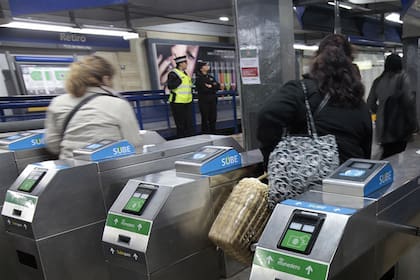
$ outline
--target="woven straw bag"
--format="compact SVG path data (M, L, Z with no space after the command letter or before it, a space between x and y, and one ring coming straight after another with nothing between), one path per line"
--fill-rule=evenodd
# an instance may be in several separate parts
M209 238L228 255L240 262L245 264L250 265L252 261L253 253L250 248L253 243L256 243L261 235L271 213L268 207L267 194L268 196L268 186L255 178L244 178L235 186L232 192L220 211L213 224L209 233Z

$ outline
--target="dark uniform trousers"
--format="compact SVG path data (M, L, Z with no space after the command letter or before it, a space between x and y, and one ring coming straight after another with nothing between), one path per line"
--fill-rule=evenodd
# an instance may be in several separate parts
M202 133L215 133L216 129L217 111L217 96L215 95L211 95L207 96L203 95L204 96L199 96L199 107L201 115L201 123Z
M177 137L179 138L186 137L190 136L194 134L193 124L192 107L192 102L188 103L170 103L172 113L175 123L177 131Z

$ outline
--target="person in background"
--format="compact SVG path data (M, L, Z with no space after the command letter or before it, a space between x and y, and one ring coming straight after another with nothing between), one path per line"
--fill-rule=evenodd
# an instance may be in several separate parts
M372 124L369 110L363 99L364 93L364 87L353 64L352 47L343 35L329 35L321 41L312 63L309 74L305 75L304 80L308 90L308 98L312 112L314 113L326 95L330 95L329 101L318 114L314 116L315 125L319 136L330 134L335 136L338 147L340 163L352 157L357 158L370 158L372 137ZM261 144L260 148L264 157L265 166L267 166L269 156L286 131L290 134L306 134L306 114L304 94L299 80L288 81L278 92L272 94L264 103L258 115L257 126L257 137Z
M211 134L215 133L216 129L217 111L217 96L216 94L220 87L219 83L215 80L213 76L209 75L210 68L208 63L204 61L198 61L197 66L196 78L195 83L195 88L198 93L198 99L199 107L201 115L201 121L202 133L206 133Z
M402 60L400 56L396 54L392 54L386 57L383 73L373 82L367 101L372 113L376 113L376 137L377 141L381 146L383 150L381 158L382 159L401 152L405 150L408 141L416 125L415 109L414 105L415 101L410 89L410 83L407 74L402 71ZM401 103L397 99L388 104L395 108L385 108L386 101L393 96L401 95ZM411 130L398 132L410 123L414 126ZM391 110L398 110L397 116L392 116ZM405 114L409 114L406 119L398 117ZM401 106L401 108L397 108L393 106Z
M170 91L169 100L176 127L178 138L185 137L193 135L192 99L192 81L190 77L186 72L187 66L187 56L182 56L175 58L176 66L168 75L167 86Z
M45 136L46 147L52 153L58 155L60 159L72 158L74 150L84 146L104 139L115 140L125 139L136 147L142 145L142 139L139 133L139 126L133 110L129 103L112 89L112 81L115 71L111 64L102 57L92 55L71 64L65 84L67 93L54 98L48 108L45 124L46 131ZM80 109L74 110L80 104ZM72 113L72 118L67 117Z
M199 45L189 45L177 44L179 45L167 46L159 46L156 50L158 54L156 61L158 69L159 78L161 89L163 89L167 83L168 74L176 67L176 63L174 58L184 56L186 56L187 60L187 67L185 71L188 75L192 76L194 72L194 68L199 51Z

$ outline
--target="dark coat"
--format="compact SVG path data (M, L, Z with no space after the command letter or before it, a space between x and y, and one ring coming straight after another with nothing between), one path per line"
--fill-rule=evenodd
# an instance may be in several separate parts
M198 94L198 98L200 99L211 98L217 98L216 93L220 88L220 84L214 79L214 77L208 74L205 75L200 72L197 72L196 77L195 84L195 88ZM212 86L207 88L206 84Z
M367 100L368 105L371 111L376 114L376 136L378 143L390 143L403 141L407 141L411 133L406 133L406 135L397 135L394 128L404 126L405 124L401 122L399 118L392 117L390 116L391 112L385 112L385 105L387 100L392 96L401 95L401 102L394 102L396 106L401 106L400 111L412 114L411 120L415 120L415 107L413 108L415 101L413 94L411 92L408 76L404 73L385 72L374 81Z
M351 157L360 158L370 158L371 153L372 135L372 123L370 113L365 102L361 102L359 106L355 107L348 105L341 105L334 102L334 100L330 100L328 103L314 119L316 128L319 135L323 135L330 134L335 135L338 147L339 157L341 163ZM301 85L299 81L290 81L283 86L279 92L271 95L265 102L258 115L257 137L260 142L265 163L267 164L269 155L281 139L286 128L290 134L307 134L306 121L306 111L304 101L304 94ZM309 102L313 113L324 98L318 91L317 83L311 80L305 79L308 88Z

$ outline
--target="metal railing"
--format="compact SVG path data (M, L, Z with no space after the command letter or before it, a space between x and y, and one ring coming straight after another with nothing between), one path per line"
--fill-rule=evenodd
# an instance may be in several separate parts
M139 91L123 92L122 94L128 101L132 103L139 125L141 129L159 130L170 129L174 127L174 123L171 120L171 114L168 102L168 95L162 90L154 90L152 91ZM45 110L55 96L49 95L33 95L31 96L16 96L0 97L0 122L20 121L45 118ZM234 133L238 133L239 127L237 107L238 103L237 91L221 91L217 93L218 99L218 115L223 111L225 128L232 128ZM196 98L194 100L193 113L194 127L197 134L198 128L197 116L199 112ZM218 119L219 126L223 122ZM231 117L225 117L232 112Z

